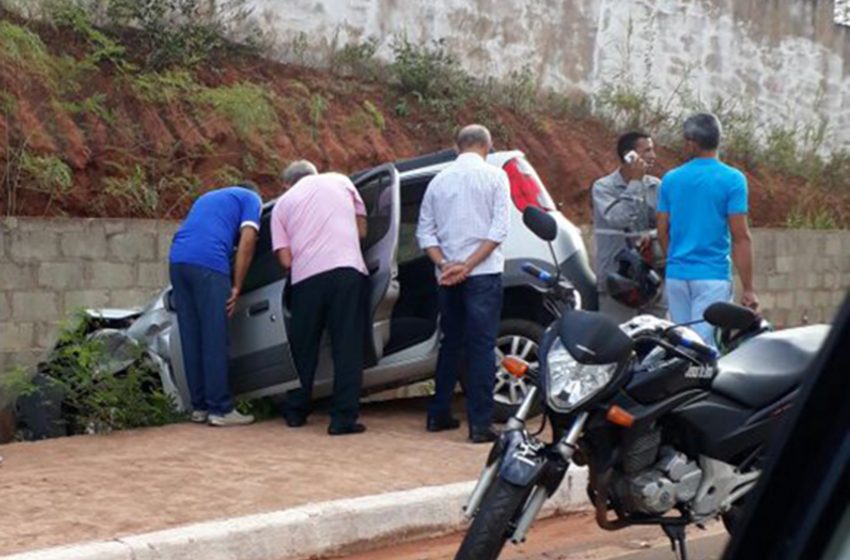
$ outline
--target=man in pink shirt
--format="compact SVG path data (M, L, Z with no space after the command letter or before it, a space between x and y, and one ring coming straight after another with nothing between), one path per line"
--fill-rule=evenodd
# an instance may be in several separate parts
M334 384L329 435L339 435L364 432L366 427L358 422L360 392L362 383L364 307L367 272L360 246L360 239L366 235L366 211L364 203L352 182L346 176L336 173L319 174L312 163L302 160L288 166L282 176L285 191L273 208L271 220L272 246L281 265L291 271L292 294L290 340L295 364L303 386L289 395L283 416L290 427L302 427L311 410L311 398L322 333L327 325L330 333L334 366Z

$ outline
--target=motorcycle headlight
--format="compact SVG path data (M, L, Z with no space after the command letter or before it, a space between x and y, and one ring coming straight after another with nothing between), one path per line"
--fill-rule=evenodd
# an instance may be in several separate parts
M548 378L546 385L549 404L558 412L567 413L603 389L612 379L617 368L617 364L591 365L578 363L557 337L546 358L547 362Z

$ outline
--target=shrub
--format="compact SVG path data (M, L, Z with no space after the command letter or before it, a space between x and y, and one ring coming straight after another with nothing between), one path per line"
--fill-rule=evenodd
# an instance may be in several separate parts
M314 139L316 138L323 119L324 115L328 108L328 103L326 98L319 94L315 94L310 98L309 107L309 112L311 128L311 132Z
M14 365L5 372L0 375L0 410L4 409L15 402L17 398L32 395L37 391L37 387L32 381L33 374L31 370L19 365Z
M537 93L537 84L532 71L530 67L526 65L520 71L512 71L505 82L496 88L501 91L500 100L504 104L518 112L524 114L529 114L538 106Z
M381 131L385 130L386 123L383 115L378 109L375 105L368 100L364 100L363 107L367 114L370 116L375 127Z
M394 59L389 67L391 85L399 95L414 97L422 104L444 115L458 109L472 96L476 89L476 82L461 67L456 57L449 53L442 40L432 42L432 44L420 46L410 42L406 37L400 36L391 45Z
M144 101L156 103L168 103L197 95L203 88L195 82L191 74L184 70L168 70L159 73L155 72L138 74L132 77L130 83L131 88L138 97Z
M73 188L73 177L70 167L57 157L52 155L41 156L33 154L25 150L21 155L19 164L20 170L28 179L21 185L31 190L53 194L66 194Z
M120 342L90 335L88 322L83 314L77 313L66 325L60 334L58 342L41 371L57 385L64 397L63 415L72 433L101 433L119 429L161 425L179 420L183 417L176 410L173 400L163 393L157 369L146 359L144 349L127 337L120 337ZM122 367L126 361L131 363L128 367Z
M104 61L109 62L120 70L126 71L133 70L132 66L126 59L126 48L95 27L90 15L91 6L86 7L80 4L67 1L63 2L53 2L51 12L51 18L56 25L70 29L85 40L93 50L86 57L86 62L96 65Z
M124 210L133 214L149 217L155 216L159 207L159 193L157 187L148 180L147 173L140 165L136 165L129 175L121 177L109 177L104 179L105 193L120 202Z
M791 210L786 220L786 227L793 229L826 230L838 229L840 226L831 208L827 207L811 210L806 210L798 206Z
M373 79L379 76L381 65L375 56L378 48L377 38L371 37L361 42L353 42L345 45L339 49L332 49L329 59L330 69L335 73L345 76L355 76L367 79Z
M268 90L256 84L244 82L230 86L204 89L196 96L200 102L209 104L213 110L229 121L240 135L246 135L255 131L263 133L273 132L278 126L277 114L271 102Z
M0 20L0 56L19 67L34 70L43 77L52 77L52 62L51 57L40 37L27 29L4 20Z
M142 2L137 0L107 0L107 15L110 22L115 25L137 27L140 31L140 38L147 51L145 66L156 71L175 66L189 67L200 62L208 60L215 53L235 46L250 50L257 50L262 35L251 17L253 9L248 0L147 0ZM242 35L243 41L238 45L230 42L229 36Z

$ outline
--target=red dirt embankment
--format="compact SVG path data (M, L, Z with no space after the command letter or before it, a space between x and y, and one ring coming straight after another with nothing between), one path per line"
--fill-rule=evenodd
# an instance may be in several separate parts
M0 54L0 106L0 164L4 170L0 213L17 215L132 216L180 218L198 193L246 176L260 184L266 196L277 194L276 175L284 163L295 158L310 158L322 168L347 172L436 150L451 144L451 131L411 100L403 117L398 115L399 98L382 84L249 57L232 58L193 71L154 78L103 61L85 70L79 66L91 47L70 32L40 26L36 31L46 46L45 57ZM526 153L565 214L579 223L589 222L588 190L594 179L611 171L617 163L613 148L616 134L594 119L527 116L504 107L493 107L486 123L497 131L497 148L518 148ZM750 173L752 221L759 226L784 225L789 212L805 203L797 193L802 183L760 172ZM679 163L682 156L661 146L656 175ZM202 93L229 89L237 101L214 106ZM44 172L57 157L72 173L63 185L60 172ZM461 111L456 124L476 120L474 111ZM55 157L35 162L41 173L31 171L33 157ZM58 186L44 188L45 175ZM265 114L258 98L272 109ZM846 198L837 203L847 209ZM28 157L31 167L21 164Z

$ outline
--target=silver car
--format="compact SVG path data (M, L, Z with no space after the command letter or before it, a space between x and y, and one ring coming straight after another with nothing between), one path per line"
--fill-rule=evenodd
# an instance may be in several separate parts
M367 334L363 387L366 394L430 378L435 370L439 344L437 286L433 265L418 247L415 234L420 204L430 180L457 157L452 149L377 167L351 176L368 210L368 236L363 245L371 286L370 308L372 329ZM508 172L513 202L510 233L505 243L504 303L496 351L498 365L495 392L497 421L508 418L528 390L527 381L513 377L501 364L505 357L513 356L536 366L537 342L544 327L553 319L543 306L543 297L520 267L527 262L552 271L550 249L523 225L521 212L529 203L551 210L560 230L553 248L562 273L577 287L584 309L596 309L595 282L579 230L560 213L531 165L520 151L491 152L486 161ZM269 221L274 201L264 204L261 228L254 258L230 324L229 375L234 397L242 399L281 395L300 385L289 345L289 283L271 248ZM114 338L129 337L142 344L161 373L163 387L184 410L190 403L183 367L180 339L169 287L141 310L89 310ZM316 398L331 395L333 372L328 338L323 341L314 390Z

